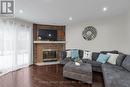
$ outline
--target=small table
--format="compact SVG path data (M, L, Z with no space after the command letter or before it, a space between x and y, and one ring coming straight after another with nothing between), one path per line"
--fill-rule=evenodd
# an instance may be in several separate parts
M77 80L82 81L86 83L92 84L92 68L91 64L83 63L80 64L80 66L76 66L74 62L69 62L66 64L65 65L63 68L63 77L65 77Z

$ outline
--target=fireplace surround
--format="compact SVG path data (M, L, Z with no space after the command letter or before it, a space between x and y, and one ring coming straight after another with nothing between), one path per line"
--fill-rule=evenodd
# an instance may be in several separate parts
M53 61L51 62L55 61L57 62L61 61L61 53L64 49L65 51L65 46L66 42L65 37L65 26L51 25L45 25L37 24L33 24L33 42L34 40L33 47L33 54L34 62L35 64L40 63L42 63L48 61ZM39 30L42 30L40 29L47 30L51 30L49 29L54 30L58 31L57 32L57 40L55 41L46 41L39 39Z

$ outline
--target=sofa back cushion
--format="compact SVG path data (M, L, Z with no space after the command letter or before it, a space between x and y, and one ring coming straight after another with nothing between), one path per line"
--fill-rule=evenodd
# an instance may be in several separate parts
M118 54L118 51L114 50L115 51L100 51L100 53L105 54L109 53Z
M129 71L130 71L130 55L127 55L122 64L122 68L123 67Z
M119 55L116 61L116 65L121 66L123 61L124 61L124 60L126 56L125 54L121 53L119 53Z
M96 61L100 53L94 52L92 52L92 60Z
M83 50L79 50L79 58L82 59L83 57Z

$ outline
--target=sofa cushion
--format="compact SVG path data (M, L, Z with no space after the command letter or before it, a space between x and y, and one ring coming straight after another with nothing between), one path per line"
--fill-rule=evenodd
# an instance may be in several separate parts
M121 66L124 59L125 59L126 55L122 53L119 53L119 55L116 61L116 65Z
M99 52L104 54L111 53L118 54L118 51L114 50L115 51L101 51Z
M97 59L96 61L102 63L106 63L110 56L106 54L100 54Z
M130 71L130 55L127 55L122 64L123 67L129 71Z
M92 61L92 66L97 67L101 67L102 63L96 61Z
M102 64L102 69L105 85L105 87L130 87L130 72L129 72L122 67L108 64Z
M92 52L92 60L96 61L100 53L94 52Z
M83 50L79 50L79 58L82 59L83 57Z
M92 61L87 59L82 59L83 64L84 63L87 63L92 64Z
M97 67L101 67L101 65L102 63L94 61L93 61L86 59L81 60L84 62L82 63L88 63L93 65L91 66Z

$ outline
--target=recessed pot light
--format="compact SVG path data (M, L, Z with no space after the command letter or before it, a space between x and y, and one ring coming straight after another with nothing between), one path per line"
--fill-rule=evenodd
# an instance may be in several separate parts
M72 17L69 17L69 20L72 21Z
M108 10L107 6L106 8L105 6L103 9L104 12Z
M23 13L23 10L19 10L19 13Z

